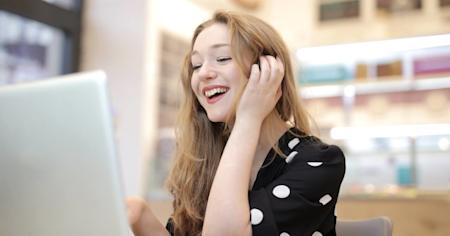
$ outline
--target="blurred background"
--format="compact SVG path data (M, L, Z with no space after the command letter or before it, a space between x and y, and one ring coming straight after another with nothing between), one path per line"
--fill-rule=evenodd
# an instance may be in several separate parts
M315 122L315 133L327 142L337 144L344 150L347 160L347 169L336 214L341 219L361 219L383 215L390 217L394 223L394 235L450 235L450 0L185 0L0 0L0 86L37 80L80 71L103 69L109 77L109 87L125 193L129 195L142 195L150 201L161 221L165 222L171 211L171 197L163 186L175 147L173 127L180 96L179 72L182 59L188 48L191 35L197 25L210 17L215 10L224 9L251 14L261 18L277 29L290 49L301 96Z

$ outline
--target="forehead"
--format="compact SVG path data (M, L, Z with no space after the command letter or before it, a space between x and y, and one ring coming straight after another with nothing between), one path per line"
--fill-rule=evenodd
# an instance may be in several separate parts
M226 25L221 23L216 23L209 26L202 31L197 37L194 43L193 47L193 51L201 51L204 49L210 48L212 46L218 44L230 44L229 31Z

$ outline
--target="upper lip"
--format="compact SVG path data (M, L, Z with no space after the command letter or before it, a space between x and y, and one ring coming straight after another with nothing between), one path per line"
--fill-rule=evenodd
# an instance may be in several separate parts
M203 95L204 95L206 91L211 90L217 88L223 88L228 89L228 87L227 86L219 85L209 85L211 86L207 86L205 87L201 90Z

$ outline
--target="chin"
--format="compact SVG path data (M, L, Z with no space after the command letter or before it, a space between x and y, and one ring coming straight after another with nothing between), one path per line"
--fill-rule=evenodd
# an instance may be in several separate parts
M208 119L212 122L217 123L221 122L225 122L225 119L221 117L209 116L208 115Z
M212 122L218 123L221 122L225 122L226 120L226 115L220 114L207 114L208 119Z

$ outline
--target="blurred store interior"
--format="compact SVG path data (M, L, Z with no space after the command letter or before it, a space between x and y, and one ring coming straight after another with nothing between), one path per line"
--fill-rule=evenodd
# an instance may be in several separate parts
M150 201L161 220L165 222L170 213L170 196L164 188L164 182L175 145L173 127L180 94L179 72L182 58L187 50L192 32L197 25L210 17L216 9L225 9L252 14L265 20L278 30L290 49L299 86L299 92L315 122L316 133L327 142L337 144L343 149L347 159L347 171L342 187L337 212L338 218L361 219L384 215L390 217L394 223L394 235L402 236L423 235L450 235L450 0L144 0L122 1L100 0L0 0L0 86L15 83L22 83L74 72L101 69L107 73L125 192L129 195L142 195Z

